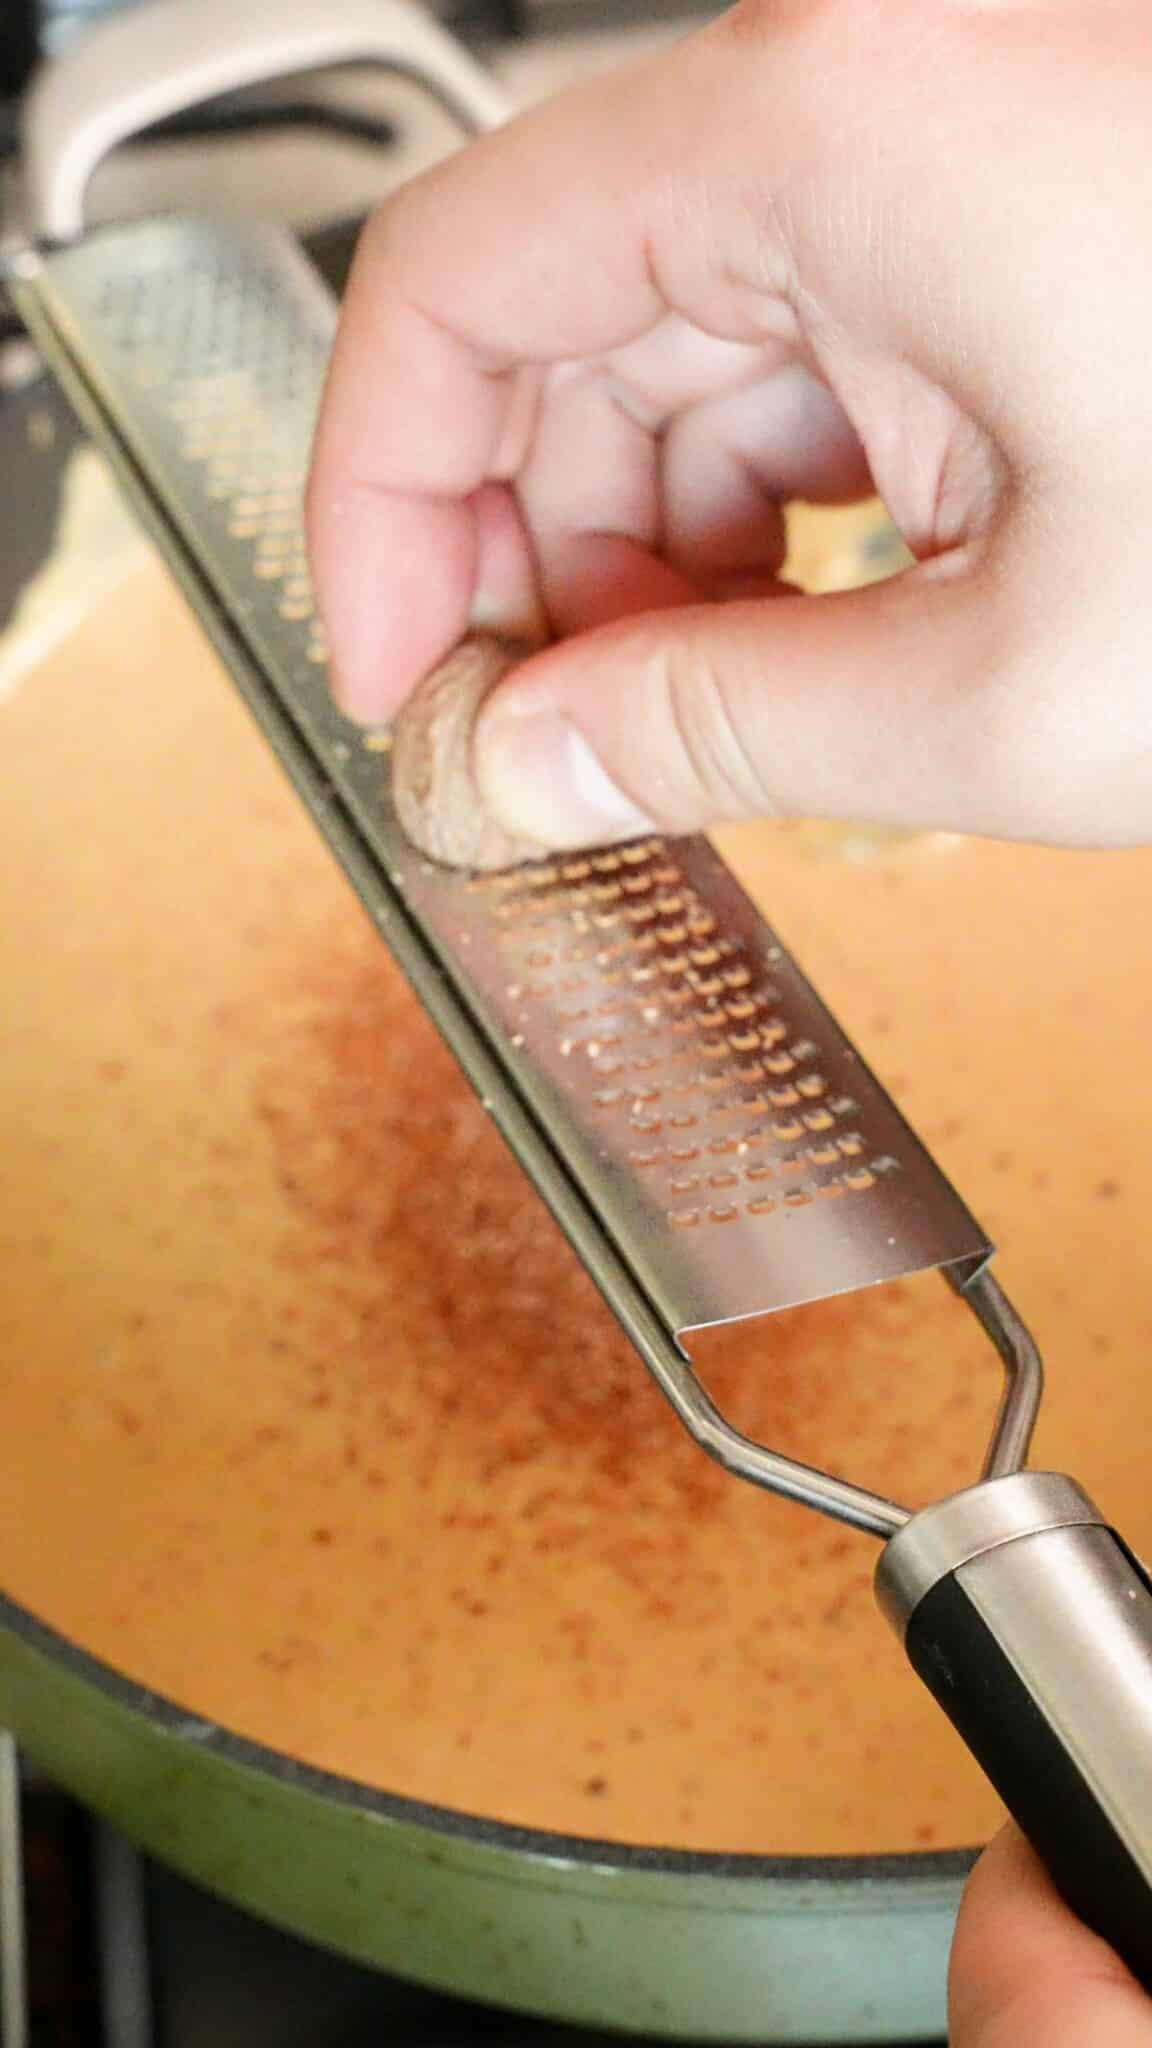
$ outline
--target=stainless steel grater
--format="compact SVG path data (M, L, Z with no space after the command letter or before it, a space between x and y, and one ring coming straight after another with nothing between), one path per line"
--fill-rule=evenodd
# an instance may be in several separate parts
M285 232L273 228L167 219L109 229L55 248L33 238L9 259L9 287L26 321L140 510L269 740L412 984L661 1387L704 1448L740 1476L885 1538L878 1588L911 1657L1081 1912L1152 1983L1152 1593L1144 1572L1071 1480L1022 1472L1042 1388L1037 1351L987 1268L991 1249L966 1207L707 841L650 838L477 879L431 866L402 837L390 804L387 753L339 716L325 690L325 641L314 611L300 525L301 492L335 311L328 293ZM1007 1385L981 1484L918 1514L747 1440L717 1413L688 1361L691 1333L933 1267L944 1271L1001 1352ZM62 192L41 124L37 159L42 193ZM433 79L442 97L460 99L460 52ZM435 71L439 33L419 21L420 64ZM399 0L386 14L397 36L409 15Z
M33 266L14 285L19 306L115 462L199 613L425 1002L469 1066L492 1112L665 1387L688 1399L681 1340L691 1332L939 1266L970 1282L990 1255L980 1228L707 840L650 840L474 878L431 865L403 837L390 803L388 758L334 709L326 687L324 645L311 594L298 510L335 310L327 290L288 237L274 228L167 220L100 233ZM862 1499L856 1519L885 1531L904 1517Z

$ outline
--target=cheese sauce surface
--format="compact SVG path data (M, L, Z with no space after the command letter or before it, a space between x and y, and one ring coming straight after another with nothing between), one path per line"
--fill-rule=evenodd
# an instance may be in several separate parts
M874 1542L730 1481L685 1439L400 979L175 597L147 568L0 706L4 980L0 1114L8 1199L0 1226L0 1405L8 1453L0 1504L0 1586L69 1638L192 1711L309 1763L405 1794L510 1821L634 1842L771 1853L892 1850L971 1843L995 1825L997 1804L873 1611ZM1051 1380L1036 1460L1072 1469L1140 1549L1152 1543L1145 1461L1152 1414L1152 1282L1145 1237L1152 1192L1152 1067L1146 1047L1152 976L1138 944L1152 892L1152 854L1074 854L926 839L859 842L812 827L729 833L724 849L1003 1249L997 1269L1046 1349ZM710 1338L697 1357L719 1404L755 1436L916 1504L975 1478L998 1394L997 1364L975 1325L931 1276Z

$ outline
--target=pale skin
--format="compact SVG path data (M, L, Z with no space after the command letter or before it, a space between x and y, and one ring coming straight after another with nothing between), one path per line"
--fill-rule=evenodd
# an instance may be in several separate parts
M750 816L818 815L1079 845L1139 843L1152 836L1152 712L1146 610L1152 579L1152 37L1146 0L743 0L715 24L511 124L405 188L368 227L353 274L318 435L309 506L314 565L342 704L363 721L386 720L473 623L554 640L493 692L475 735L475 774L490 810L508 832L554 846ZM1103 1946L1066 1912L1022 1844L1009 1835L992 1847L972 1882L957 1935L952 1984L953 2048L1152 2048L1152 2005ZM892 582L836 597L806 598L782 584L783 500L849 500L877 489L917 560Z

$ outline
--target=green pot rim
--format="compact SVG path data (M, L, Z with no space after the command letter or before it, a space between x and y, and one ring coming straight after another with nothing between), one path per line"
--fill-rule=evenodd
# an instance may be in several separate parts
M0 1590L0 1628L176 1742L189 1742L188 1723L196 1723L195 1749L267 1777L274 1783L365 1815L521 1857L624 1871L747 1881L839 1885L869 1881L917 1885L965 1878L981 1849L977 1848L808 1856L689 1850L665 1846L633 1844L522 1826L389 1792L305 1763L227 1729L131 1679L89 1653Z

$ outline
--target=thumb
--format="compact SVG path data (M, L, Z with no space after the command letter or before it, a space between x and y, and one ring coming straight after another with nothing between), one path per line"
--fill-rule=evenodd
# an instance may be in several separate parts
M1073 1916L1059 1898L1038 1861L1015 1827L1004 1829L978 1862L966 1891L957 1928L949 1976L949 2039L953 2048L1152 2048L1152 2004L1112 1951Z
M787 596L661 611L578 636L533 659L493 692L475 728L475 771L487 808L515 835L557 848L607 841L654 828L684 833L742 817L797 815L1011 835L1026 829L1024 787L1005 703L1006 640L994 595L977 597L973 579L928 564L886 584L828 597Z

